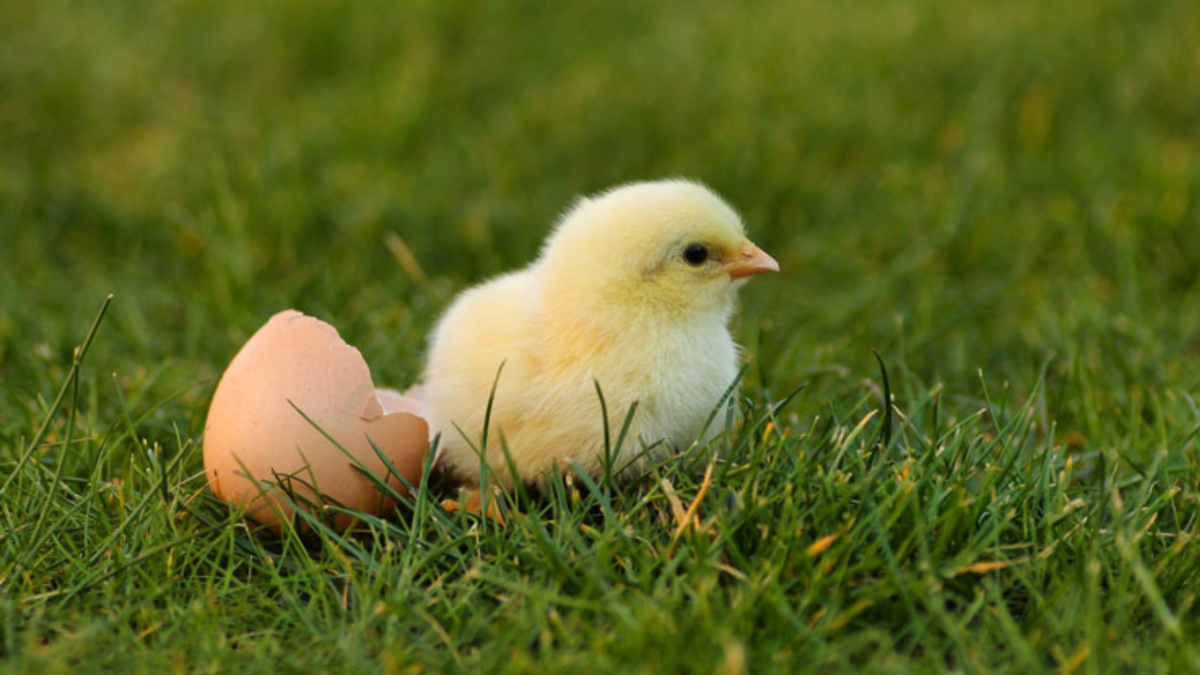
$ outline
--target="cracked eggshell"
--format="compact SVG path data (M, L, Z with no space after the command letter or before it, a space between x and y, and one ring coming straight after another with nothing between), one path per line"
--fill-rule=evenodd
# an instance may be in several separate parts
M359 351L345 343L331 325L291 309L273 316L239 351L217 385L206 422L203 446L205 471L210 489L225 503L245 508L249 518L277 529L292 511L276 493L285 481L298 496L313 503L335 503L377 515L391 505L375 484L338 448L296 410L300 410L382 480L386 478L402 495L407 491L370 446L370 437L410 484L417 485L430 440L423 402L390 390L376 390L368 368ZM333 520L341 530L353 523L354 518L339 513Z

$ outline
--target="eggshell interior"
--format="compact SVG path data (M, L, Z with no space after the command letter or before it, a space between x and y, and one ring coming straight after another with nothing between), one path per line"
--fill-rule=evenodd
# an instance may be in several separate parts
M412 396L389 390L376 390L368 368L359 351L345 343L331 325L291 309L273 316L238 352L218 384L207 418L203 445L205 469L210 489L224 502L245 508L249 518L276 528L292 514L279 492L282 487L315 504L336 504L377 515L391 506L390 501L325 434L330 436L380 480L386 480L402 494L406 492L401 481L392 476L369 442L373 441L405 479L416 486L429 442L424 404ZM354 518L341 513L333 520L342 529L354 522Z

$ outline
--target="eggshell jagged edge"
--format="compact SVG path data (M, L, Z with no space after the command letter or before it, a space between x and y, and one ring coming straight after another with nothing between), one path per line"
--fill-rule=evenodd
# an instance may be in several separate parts
M278 414L287 405L288 423L294 435L312 437L322 433L292 407L298 408L324 428L320 420L341 417L334 425L345 427L353 417L383 432L380 437L390 436L384 425L392 427L391 435L406 433L409 446L414 435L419 436L421 451L415 474L411 462L399 462L395 456L389 457L409 482L415 485L420 477L419 469L428 448L427 409L416 386L403 394L389 389L375 389L369 368L359 351L342 340L335 327L293 309L277 313L251 337L234 358L218 386L206 424L204 449L206 474L210 488L222 501L246 508L246 515L275 529L290 516L291 509L274 494L278 489L272 472L302 474L303 480L311 480L321 490L321 471L314 472L298 443L294 451L304 466L296 467L296 456L290 455L271 460L266 472L260 459L254 459L259 470L247 472L247 464L239 454L286 453L287 449L258 447L239 453L236 446L255 441L263 445L265 439L244 438L255 434L246 430L246 420L236 416L245 411L227 409L246 396L237 385L261 369L254 361L264 359L255 352L281 339L285 349L301 352L310 364L323 355L299 342L312 341L318 332L326 339L324 385L328 395L325 410L311 410L312 400L303 408L292 399L316 393L302 386L295 391L279 391L269 404L257 399L249 404L273 407L266 415ZM354 461L326 439L307 452L334 453L348 468ZM376 473L382 480L387 472L372 451L353 453L368 466L376 464ZM342 502L372 512L379 511L361 498L341 494ZM238 465L232 486L218 471L227 467L231 458ZM366 476L356 476L376 496L375 505L384 506L386 501ZM340 515L334 521L342 529L354 522L351 517ZM407 492L394 476L387 481L401 493ZM309 498L316 496L302 486L297 491ZM291 369L303 369L306 363L293 363ZM390 455L375 435L367 434ZM344 474L331 482L345 484ZM336 439L346 448L350 439ZM233 439L224 431L233 428ZM235 389L222 398L223 390ZM409 470L400 469L400 464L408 464ZM433 458L436 465L441 451Z

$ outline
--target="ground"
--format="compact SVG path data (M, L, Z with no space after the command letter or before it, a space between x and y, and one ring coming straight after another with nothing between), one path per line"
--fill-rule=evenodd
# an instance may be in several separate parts
M261 2L67 3L0 3L0 670L37 673L69 670L636 672L1159 672L1200 670L1200 541L1200 49L1200 6L1193 2L1041 2L485 3ZM217 378L240 344L275 311L292 306L331 321L366 354L378 382L403 387L418 376L424 338L439 310L466 285L529 261L552 220L578 195L629 180L675 175L703 179L740 210L754 239L779 259L783 273L751 282L734 328L748 359L738 418L708 447L694 447L635 483L560 482L541 494L514 494L507 526L437 507L445 489L434 481L390 516L347 538L319 528L277 539L256 534L205 492L201 467L202 424ZM85 353L77 352L110 292L112 300Z

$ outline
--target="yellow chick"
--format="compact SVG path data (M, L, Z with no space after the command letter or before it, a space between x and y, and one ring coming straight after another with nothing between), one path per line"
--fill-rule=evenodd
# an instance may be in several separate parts
M681 179L625 185L577 202L558 222L534 264L463 292L441 318L430 340L424 378L432 432L441 434L442 463L459 479L479 485L486 406L495 382L496 390L486 446L486 459L496 480L511 486L514 480L534 482L555 466L569 472L572 461L595 476L605 462L604 419L594 383L600 384L608 407L611 448L632 404L639 405L624 444L610 466L635 475L650 461L690 445L737 375L739 354L728 328L738 288L749 276L779 270L777 262L747 239L740 218L724 201L700 184ZM518 475L511 476L505 446Z

